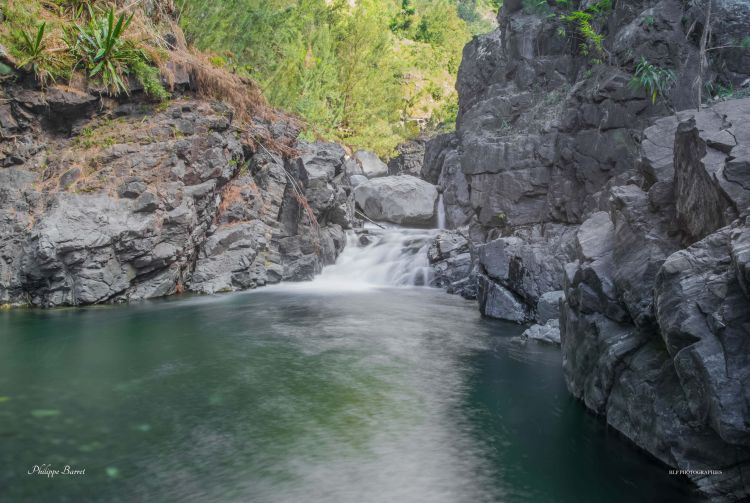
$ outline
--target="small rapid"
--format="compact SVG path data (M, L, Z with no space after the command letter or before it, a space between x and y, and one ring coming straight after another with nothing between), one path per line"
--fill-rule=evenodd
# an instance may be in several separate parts
M438 235L439 229L380 228L373 226L369 226L361 231L348 231L346 246L334 265L325 268L322 272L310 285L314 287L327 287L344 289L403 286L429 286L432 275L432 270L428 260L427 252L432 240Z

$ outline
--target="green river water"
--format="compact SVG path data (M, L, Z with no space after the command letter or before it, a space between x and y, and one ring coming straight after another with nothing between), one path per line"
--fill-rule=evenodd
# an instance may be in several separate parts
M420 288L376 288L340 292L290 287L211 297L191 297L119 307L0 312L0 501L5 502L146 502L609 502L689 501L686 484L607 428L566 393L557 348L510 341L522 327L481 318L475 304L436 290ZM45 463L56 469L85 469L85 474L48 476L27 473Z

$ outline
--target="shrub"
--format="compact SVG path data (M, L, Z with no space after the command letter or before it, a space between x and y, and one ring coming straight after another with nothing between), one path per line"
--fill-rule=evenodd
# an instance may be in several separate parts
M561 19L569 25L574 27L577 36L581 41L579 45L579 51L582 55L587 56L591 55L594 62L600 62L600 58L605 54L604 44L604 36L595 29L592 23L595 19L609 12L612 8L611 0L600 0L584 10L577 10L565 15L561 15ZM566 1L564 5L570 5ZM562 5L560 1L558 5Z
M586 57L592 53L599 54L603 53L603 35L597 32L593 27L591 23L593 17L591 13L582 11L575 11L567 15L565 15L561 18L568 23L574 26L578 34L582 40L579 46L580 53Z
M659 97L664 97L675 81L675 75L673 71L669 69L664 69L649 63L645 58L641 57L636 67L635 76L630 80L629 84L632 89L644 89L651 98L652 103L655 103Z
M128 76L133 75L143 86L146 93L152 96L160 98L166 97L166 93L159 80L158 71L149 65L149 60L145 51L122 37L133 18L132 13L127 19L123 13L116 20L114 11L111 7L104 17L92 17L86 25L76 24L75 42L70 47L86 70L89 78L97 79L113 94L129 93Z

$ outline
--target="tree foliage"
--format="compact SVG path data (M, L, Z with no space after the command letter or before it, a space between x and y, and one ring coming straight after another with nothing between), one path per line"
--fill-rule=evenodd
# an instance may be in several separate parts
M491 29L492 14L487 0L273 0L183 0L181 22L190 40L200 48L215 53L214 62L256 79L272 105L294 112L305 119L314 135L376 150L380 155L388 155L398 143L417 134L427 125L454 121L455 97L454 83L463 47L474 32Z

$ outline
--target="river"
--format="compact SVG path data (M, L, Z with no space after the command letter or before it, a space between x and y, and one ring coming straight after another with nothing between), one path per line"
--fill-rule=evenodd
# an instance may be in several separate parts
M321 502L611 502L690 501L685 485L590 414L565 391L558 348L534 344L521 345L511 340L523 330L517 325L481 318L474 303L421 286L429 273L423 251L429 231L387 231L360 247L355 236L338 262L312 283L283 285L250 292L203 297L183 297L131 305L70 309L5 311L0 318L0 501ZM86 470L83 475L29 475L35 464Z

